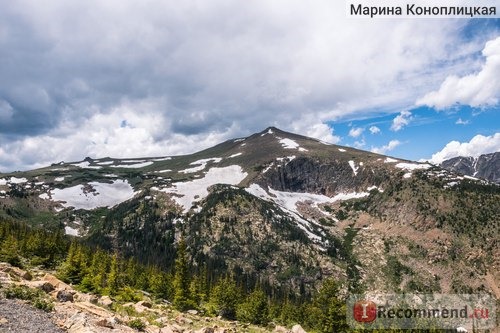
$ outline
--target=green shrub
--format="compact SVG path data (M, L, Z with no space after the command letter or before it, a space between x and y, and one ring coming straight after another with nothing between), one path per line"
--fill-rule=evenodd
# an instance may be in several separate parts
M130 327L139 331L143 331L145 329L146 325L141 319L137 318L135 319L131 319L133 320L128 321L127 325Z
M53 303L49 300L43 291L36 289L29 288L24 286L13 286L8 288L4 290L5 297L11 299L18 299L27 301L36 308L40 309L47 312L53 311L54 307Z

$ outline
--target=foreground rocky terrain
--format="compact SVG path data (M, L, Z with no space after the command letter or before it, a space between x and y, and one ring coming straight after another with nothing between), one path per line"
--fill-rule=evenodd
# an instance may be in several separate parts
M0 332L29 333L27 332L52 333L66 332L73 333L128 332L173 333L177 332L181 333L266 332L292 332L297 333L306 332L297 324L289 330L284 327L271 325L268 329L234 321L226 321L219 318L205 317L201 316L195 311L190 311L183 313L177 311L167 304L155 304L144 294L144 300L134 303L125 303L119 304L107 296L100 297L76 291L73 287L64 283L48 272L40 270L26 271L5 263L0 263ZM14 291L23 289L42 294L43 301L54 309L46 311L35 308L29 300L24 300L5 298Z

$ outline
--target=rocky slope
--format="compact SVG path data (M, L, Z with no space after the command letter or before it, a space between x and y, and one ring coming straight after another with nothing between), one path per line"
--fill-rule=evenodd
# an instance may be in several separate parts
M464 175L485 179L495 183L500 184L500 152L493 153L480 155L479 157L456 157L445 161L440 164L440 166L448 170L460 173Z
M135 303L119 303L106 296L100 297L76 291L71 286L64 283L48 272L36 269L30 272L25 271L5 263L0 263L0 332L9 331L20 333L31 332L49 333L66 332L71 333L136 332L140 326L140 331L152 333L213 333L246 332L281 332L306 333L298 324L290 329L284 327L271 325L268 329L234 321L226 321L219 318L202 317L195 311L180 313L167 304L155 304L145 294L143 300ZM38 291L43 294L46 302L53 305L53 310L48 312L36 309L25 301L14 299L6 299L5 295L15 288Z

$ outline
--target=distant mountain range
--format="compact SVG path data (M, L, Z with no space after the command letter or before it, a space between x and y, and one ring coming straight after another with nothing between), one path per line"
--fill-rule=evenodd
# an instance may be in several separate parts
M473 177L481 178L500 184L500 152L493 153L480 155L479 157L456 157L445 161L440 164L440 166L448 170L450 170Z
M498 243L500 226L500 187L485 181L464 177L461 173L499 181L498 153L472 160L460 159L445 162L442 167L400 159L327 143L271 127L250 136L229 140L213 147L190 155L134 159L90 158L75 162L61 162L41 169L0 175L0 219L22 221L46 228L62 228L87 244L118 252L124 256L164 267L172 267L178 238L185 239L193 267L221 274L228 272L286 291L302 294L318 287L326 277L336 277L349 292L404 291L459 293L487 291L499 297L500 251Z

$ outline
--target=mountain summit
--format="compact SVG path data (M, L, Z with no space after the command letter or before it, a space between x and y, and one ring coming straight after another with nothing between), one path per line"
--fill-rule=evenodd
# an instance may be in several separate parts
M326 277L334 277L343 283L346 291L375 291L466 292L486 290L500 297L498 287L499 257L500 190L498 186L425 163L413 162L328 143L270 127L247 137L230 140L191 155L128 159L100 158L67 163L63 162L32 171L2 175L0 179L0 219L24 221L47 228L61 228L90 245L114 251L149 264L172 268L178 239L185 239L193 267L207 267L212 274L223 274L230 271L250 281L256 281L298 295L310 292Z

